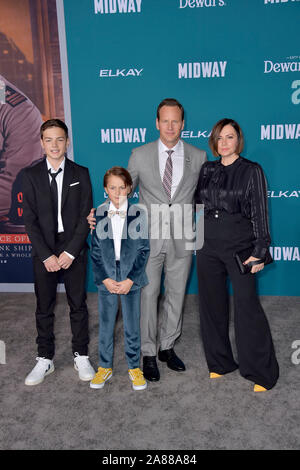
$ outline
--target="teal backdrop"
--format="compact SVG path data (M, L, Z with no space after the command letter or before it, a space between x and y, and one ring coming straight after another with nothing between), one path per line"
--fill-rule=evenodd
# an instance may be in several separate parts
M259 291L261 295L300 295L299 268L300 223L299 219L300 189L300 161L299 157L300 127L300 64L299 31L300 1L291 0L64 0L64 7L70 89L74 160L90 169L94 194L94 205L99 205L104 199L102 180L104 172L113 165L126 166L132 149L158 138L155 122L157 104L165 97L175 97L183 104L186 112L185 129L182 136L187 142L207 151L209 159L213 158L208 146L208 138L213 124L222 117L230 117L238 121L244 131L246 143L243 156L261 164L267 177L273 255L275 262L260 274ZM187 293L197 293L195 265L193 265ZM88 291L95 290L89 265Z

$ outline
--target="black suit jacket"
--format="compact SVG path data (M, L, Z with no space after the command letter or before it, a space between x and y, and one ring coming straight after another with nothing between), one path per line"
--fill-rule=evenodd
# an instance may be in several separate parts
M32 244L32 252L33 256L37 256L43 261L54 254L55 244L55 227L52 208L49 177L47 167L46 158L43 161L29 168L26 168L23 173L23 201L24 219L27 233ZM66 242L63 250L76 257L86 245L86 238L89 231L89 227L86 218L93 206L92 197L92 189L88 169L71 161L66 158L63 178L62 201L62 205L61 212Z

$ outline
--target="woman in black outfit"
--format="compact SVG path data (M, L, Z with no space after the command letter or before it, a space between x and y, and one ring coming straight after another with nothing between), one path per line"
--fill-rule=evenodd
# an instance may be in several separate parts
M206 162L202 167L196 192L196 203L203 203L205 208L204 239L203 248L197 252L197 265L199 288L200 312L201 327L206 358L211 378L215 378L239 368L241 375L255 384L254 391L264 391L271 388L276 384L279 374L279 369L275 354L269 325L257 295L254 274L264 268L263 262L253 265L249 274L241 274L234 258L235 253L253 246L253 251L244 264L252 261L263 260L270 244L266 187L264 174L259 164L250 161L240 156L243 146L243 136L239 125L231 119L222 119L213 128L209 142L214 156L221 156L217 162ZM229 338L229 297L226 284L228 275L232 283L234 299L234 319L236 344L239 364L235 363Z

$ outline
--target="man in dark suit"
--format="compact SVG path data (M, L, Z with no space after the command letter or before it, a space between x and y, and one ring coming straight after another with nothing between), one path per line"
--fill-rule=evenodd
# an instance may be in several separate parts
M79 379L88 381L94 377L94 371L88 359L88 313L86 303L85 281L86 277L87 249L86 238L88 234L88 226L86 218L92 203L92 191L88 169L78 165L66 158L66 152L69 144L68 129L64 122L57 119L50 119L41 126L41 144L46 155L44 160L32 167L25 169L23 177L24 219L27 232L32 244L32 250L35 284L35 291L37 299L36 318L38 353L37 364L25 380L25 385L35 385L43 381L45 376L54 371L53 359L55 350L54 337L54 311L57 285L62 272L69 306L72 335L72 349L74 356L74 367L79 373Z

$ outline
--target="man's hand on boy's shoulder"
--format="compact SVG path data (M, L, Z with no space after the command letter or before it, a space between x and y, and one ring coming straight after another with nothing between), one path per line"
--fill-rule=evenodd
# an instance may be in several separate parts
M95 210L95 208L92 208L88 216L87 215L87 220L89 224L91 231L95 229L96 221L95 214L94 216Z

